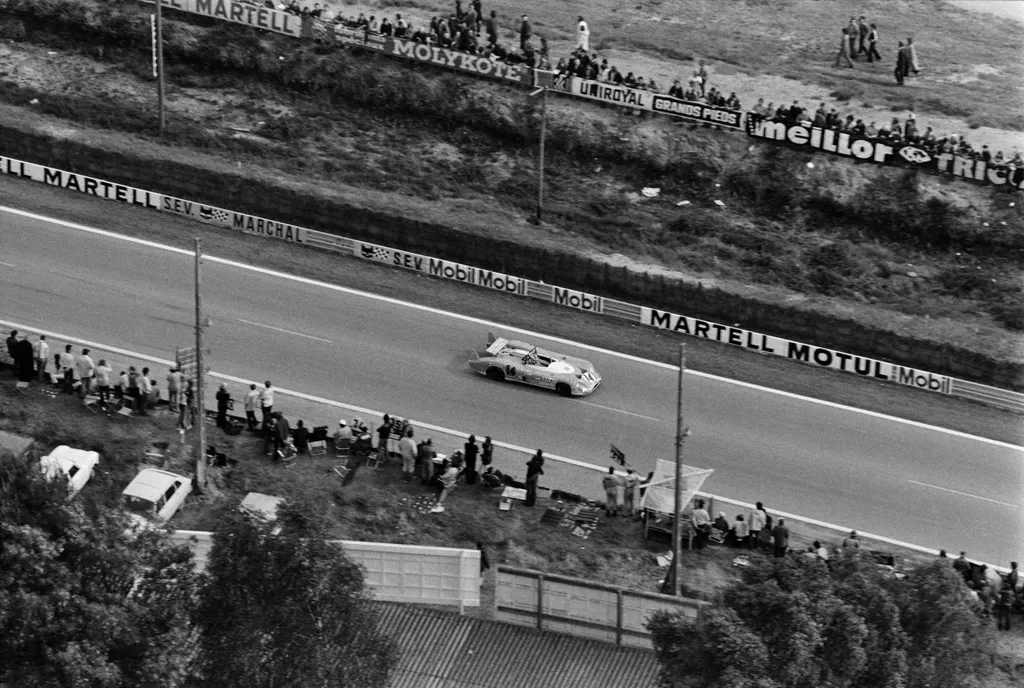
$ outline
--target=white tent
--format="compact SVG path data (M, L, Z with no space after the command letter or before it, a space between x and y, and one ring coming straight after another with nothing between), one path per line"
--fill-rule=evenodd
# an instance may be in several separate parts
M640 502L640 507L671 515L673 515L675 495L675 462L658 459L651 482L646 485L645 493ZM681 508L685 509L686 506L714 470L681 465Z

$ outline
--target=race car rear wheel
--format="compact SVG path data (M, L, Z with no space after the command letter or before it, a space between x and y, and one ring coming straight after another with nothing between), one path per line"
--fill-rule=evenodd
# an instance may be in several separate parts
M505 377L504 373L498 368L494 367L489 367L486 372L486 376L490 379L496 381L504 381Z
M571 389L569 385L564 383L558 383L555 388L556 392L561 396L566 397L571 397Z

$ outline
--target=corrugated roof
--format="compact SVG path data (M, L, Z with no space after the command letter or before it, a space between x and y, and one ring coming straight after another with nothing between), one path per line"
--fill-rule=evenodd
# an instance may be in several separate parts
M395 640L401 650L401 657L391 683L392 688L651 688L657 685L658 663L653 652L645 649L622 647L596 640L549 632L540 632L536 629L409 605L379 603L381 629Z

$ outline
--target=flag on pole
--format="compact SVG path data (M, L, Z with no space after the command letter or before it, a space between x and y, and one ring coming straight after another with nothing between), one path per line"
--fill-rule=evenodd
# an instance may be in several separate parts
M620 465L625 465L625 454L612 443L610 446L610 455L612 460L616 462Z

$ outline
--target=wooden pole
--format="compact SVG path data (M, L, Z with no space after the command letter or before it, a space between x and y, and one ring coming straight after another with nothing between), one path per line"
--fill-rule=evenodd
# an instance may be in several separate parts
M677 418L675 446L675 478L673 534L672 589L673 596L680 596L681 586L681 543L682 539L681 514L684 505L681 502L681 489L683 448L686 432L684 427L683 406L683 384L685 369L685 344L681 344L679 352L679 368L677 392Z
M544 187L545 152L546 130L546 118L547 88L542 88L542 104L541 113L542 117L539 147L538 184L538 195L536 219L538 224L542 221L543 209Z
M162 137L165 129L165 90L163 56L162 25L162 0L156 0L156 62L158 85L158 123L159 133Z
M205 422L204 381L203 334L201 288L201 238L196 237L195 242L195 328L196 350L196 400L197 414L196 425L197 429L196 438L196 483L197 491L201 493L205 489L207 482L207 464Z

